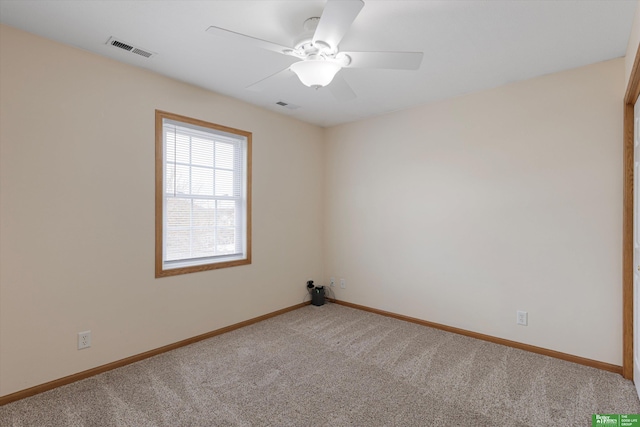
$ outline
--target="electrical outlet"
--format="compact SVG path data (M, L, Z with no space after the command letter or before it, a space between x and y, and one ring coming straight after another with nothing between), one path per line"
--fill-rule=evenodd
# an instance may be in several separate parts
M340 278L340 286L342 289L346 289L346 282L344 278Z
M335 285L335 279L336 278L332 277L330 279L330 287L334 287Z
M520 325L527 326L528 324L528 313L525 311L519 311L518 309L517 314L517 324Z
M83 332L79 332L78 335L78 350L91 347L91 331L85 331Z

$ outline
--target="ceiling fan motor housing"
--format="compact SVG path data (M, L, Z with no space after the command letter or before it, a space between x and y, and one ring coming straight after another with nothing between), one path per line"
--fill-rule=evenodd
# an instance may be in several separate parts
M303 24L304 32L297 38L293 52L294 55L303 59L319 59L319 57L327 58L335 56L338 51L338 46L332 46L328 43L320 40L313 41L313 38L320 19L319 17L310 17Z

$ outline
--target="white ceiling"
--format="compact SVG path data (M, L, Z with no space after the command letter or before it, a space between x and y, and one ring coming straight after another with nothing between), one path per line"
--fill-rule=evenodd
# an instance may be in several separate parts
M340 71L358 96L352 101L338 101L325 87L317 90L302 85L295 76L273 84L259 93L244 88L289 66L296 59L206 33L208 26L217 26L289 46L300 33L305 19L321 15L325 2L313 0L283 1L234 1L20 0L0 0L0 22L45 37L152 71L322 126L330 126L559 71L624 56L637 0L489 0L399 1L365 0L365 5L340 44L340 49L348 51L424 51L424 58L419 71L356 69L344 69ZM105 44L111 36L157 54L148 59ZM297 105L299 109L292 110L276 105L278 100Z

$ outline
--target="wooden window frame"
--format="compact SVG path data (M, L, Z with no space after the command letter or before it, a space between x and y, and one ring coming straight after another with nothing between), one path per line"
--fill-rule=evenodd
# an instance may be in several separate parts
M156 160L155 175L155 277L158 278L231 267L251 264L252 260L251 254L252 230L251 222L252 200L251 194L252 172L252 133L245 131L163 111L155 110L155 140ZM163 255L163 200L165 196L164 181L163 118L198 126L218 131L237 135L246 138L246 210L245 214L246 222L245 236L246 240L246 258L227 261L213 262L204 264L165 269Z

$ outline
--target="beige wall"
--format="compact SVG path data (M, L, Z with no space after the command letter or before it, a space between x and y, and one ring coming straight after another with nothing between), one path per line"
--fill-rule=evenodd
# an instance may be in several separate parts
M622 365L621 338L622 99L624 88L624 59L621 58L334 128L327 130L325 233L325 279L345 277L347 289L335 289L338 299L610 363ZM516 326L516 310L529 311L529 327Z
M636 7L632 29L629 40L626 54L625 67L625 82L629 81L631 71L640 43L640 5Z
M322 235L321 204L323 177L323 129L270 112L142 70L2 26L0 31L0 267L0 396L300 303L305 296L305 280L322 275ZM160 109L253 132L253 265L154 280L154 109ZM93 348L77 351L77 331L93 330Z

